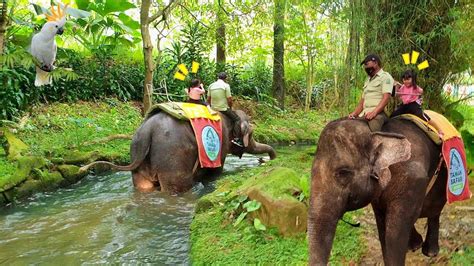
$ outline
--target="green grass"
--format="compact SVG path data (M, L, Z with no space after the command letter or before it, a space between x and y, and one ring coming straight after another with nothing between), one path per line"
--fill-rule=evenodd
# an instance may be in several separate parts
M120 153L127 157L130 141L121 139L103 143L83 146L83 143L116 134L133 134L136 129L142 121L139 111L130 104L117 101L111 99L105 102L95 103L87 102L83 102L71 104L57 103L47 106L38 107L34 109L30 118L24 129L18 135L30 148L33 153L40 155L52 153L55 156L62 156L75 149L79 151L89 151L98 150L102 154L111 155Z
M208 210L196 214L191 226L191 240L192 244L191 255L193 264L199 265L216 264L221 265L276 264L307 265L308 257L308 246L306 234L284 238L278 235L275 229L270 229L266 231L257 231L249 222L243 222L234 228L233 223L236 217L229 217L228 202L223 198L221 203ZM223 192L230 191L241 185L243 181L267 169L280 166L290 168L296 171L301 178L309 180L311 166L315 150L315 146L298 149L277 149L278 156L276 160L268 162L265 166L228 175L218 181L217 190L206 197L222 197ZM355 229L344 223L339 223L337 230L332 252L331 262L337 264L351 261L358 262L365 251L365 247L361 238L361 229ZM350 220L354 213L346 214L346 220ZM309 191L309 181L306 186L303 190ZM360 215L359 211L354 215Z
M272 114L268 114L260 119L254 122L256 124L255 135L256 139L263 142L285 142L292 141L309 140L313 143L316 143L322 128L331 120L338 118L337 113L329 113L323 114L316 111L305 112L300 110L298 111L274 112Z
M29 146L29 152L34 155L43 156L49 158L62 157L74 151L86 152L91 151L97 151L102 155L122 161L129 161L129 154L130 140L119 139L104 143L83 146L83 143L116 134L133 134L136 129L142 121L139 110L130 103L123 103L112 99L98 103L86 102L80 102L71 104L57 103L35 107L24 125L15 135ZM16 170L15 164L7 161L3 148L0 152L0 179L8 179Z
M472 265L474 262L474 248L472 245L471 247L467 247L458 251L451 256L450 265Z

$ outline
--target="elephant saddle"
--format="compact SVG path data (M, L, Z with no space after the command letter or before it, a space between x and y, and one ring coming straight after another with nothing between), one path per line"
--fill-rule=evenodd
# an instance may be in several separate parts
M472 195L469 189L466 156L464 145L461 135L451 123L442 115L430 110L425 110L425 113L440 126L444 134L441 139L438 135L438 133L436 129L423 120L414 115L408 114L399 115L399 118L406 119L414 122L419 127L438 145L442 145L442 156L448 172L446 191L448 203L470 199Z
M202 168L212 168L221 167L222 128L220 116L216 113L211 113L208 107L200 104L177 102L168 102L154 105L147 114L145 119L147 119L158 112L163 111L180 120L189 120L194 131L198 148L199 161Z

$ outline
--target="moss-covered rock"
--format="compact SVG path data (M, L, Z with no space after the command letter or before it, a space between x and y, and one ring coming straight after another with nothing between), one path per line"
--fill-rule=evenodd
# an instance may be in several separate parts
M33 169L39 169L49 164L45 158L36 156L16 156L16 163L17 171L12 175L8 178L2 179L0 181L0 192L8 190L27 179Z
M100 157L99 152L95 151L87 152L76 151L72 151L67 153L64 157L64 159L63 163L66 164L71 164L75 165L86 164L92 162L96 160Z
M86 171L82 171L81 172L80 167L73 165L59 165L57 168L62 175L65 180L70 184L76 183L78 181L88 174L88 172Z
M260 209L250 215L250 217L258 217L264 225L272 227L276 227L281 234L285 236L295 235L306 231L307 225L307 207L301 202L294 197L295 192L302 191L299 187L300 182L300 178L294 170L282 167L276 167L268 170L245 181L239 189L241 193L245 194L252 200L256 200L262 204Z
M43 189L48 190L54 188L61 186L60 185L63 181L64 180L60 172L56 171L51 172L47 171L44 171L41 177L41 181L42 183Z
M14 194L16 198L24 198L30 196L35 193L41 191L43 187L41 181L39 180L29 179L23 183L19 186L14 189Z
M2 129L4 138L5 138L5 143L4 143L6 150L5 148L7 155L7 159L10 161L14 161L17 157L21 155L28 150L28 146L7 129Z
M195 209L195 213L201 213L206 211L210 209L214 206L214 203L208 198L202 198L197 201Z

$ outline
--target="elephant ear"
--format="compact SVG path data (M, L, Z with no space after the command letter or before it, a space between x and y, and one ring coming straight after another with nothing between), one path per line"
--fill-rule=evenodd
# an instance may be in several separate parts
M402 135L393 133L375 132L371 134L372 149L371 153L372 173L372 177L378 179L383 190L387 186L391 178L391 173L388 167L394 164L408 160L411 156L411 143Z
M249 122L247 121L241 121L240 128L241 128L242 138L244 146L245 147L246 147L250 144L249 143L250 136L252 132L252 128Z

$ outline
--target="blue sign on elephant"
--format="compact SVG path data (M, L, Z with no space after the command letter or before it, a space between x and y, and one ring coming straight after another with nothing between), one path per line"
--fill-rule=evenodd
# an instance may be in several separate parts
M202 131L201 138L202 136L202 141L204 148L206 154L211 161L215 161L217 158L219 153L220 147L220 140L218 135L215 129L211 126L205 126Z
M451 148L449 156L450 156L449 175L448 187L451 193L457 196L461 195L464 189L466 175L464 167L460 153L454 148Z

